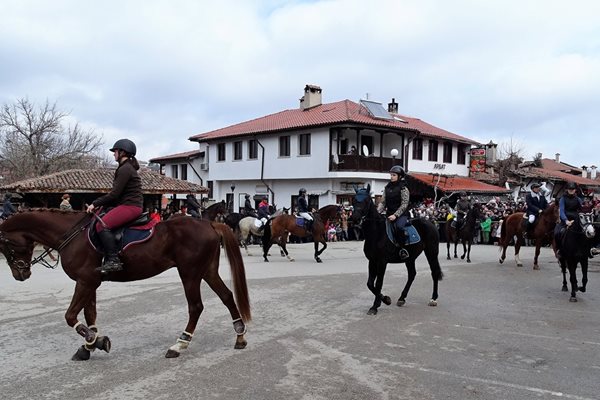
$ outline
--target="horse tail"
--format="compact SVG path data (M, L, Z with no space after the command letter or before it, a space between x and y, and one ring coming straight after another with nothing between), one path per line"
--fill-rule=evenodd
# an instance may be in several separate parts
M508 217L505 217L503 221L501 227L501 231L500 242L501 246L504 246L505 242L507 239L507 223Z
M265 251L268 251L268 247L270 247L270 243L272 238L271 225L272 219L269 219L265 224L264 226L262 240L263 245L263 249L265 249Z
M230 265L236 303L239 312L243 320L247 322L251 320L251 315L249 297L243 260L239 246L232 230L226 224L211 222L213 228L220 236Z
M440 241L438 229L434 224L426 220L419 219L413 222L413 225L422 225L424 229L422 229L422 239L424 246L424 252L430 267L432 278L435 281L441 281L443 278L443 273L438 259L439 253L439 245Z

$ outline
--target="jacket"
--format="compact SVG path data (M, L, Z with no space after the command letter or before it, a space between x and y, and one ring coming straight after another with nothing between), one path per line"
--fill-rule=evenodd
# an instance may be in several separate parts
M410 196L410 193L403 180L402 181L390 182L385 186L382 198L378 208L378 212L386 211L386 216L391 216L393 213L397 217L408 214L408 208Z
M528 193L526 197L526 203L527 207L526 212L527 215L532 215L530 214L537 215L541 211L545 210L548 206L546 198L542 195L534 195L534 193Z
M92 204L96 207L103 206L134 205L143 208L142 182L131 160L127 159L120 163L120 164L115 172L112 189L109 193L94 200Z

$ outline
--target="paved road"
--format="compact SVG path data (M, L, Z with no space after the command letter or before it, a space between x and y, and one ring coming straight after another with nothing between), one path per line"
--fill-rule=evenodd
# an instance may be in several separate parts
M202 285L206 308L189 350L177 359L164 359L164 353L175 341L186 322L185 300L175 270L150 280L125 284L107 283L98 292L100 330L111 337L114 346L110 354L96 352L88 362L74 363L69 358L82 341L64 322L63 316L74 286L62 272L36 267L32 278L24 284L13 280L2 258L0 272L0 398L5 399L393 399L600 399L600 267L593 265L587 293L579 295L579 303L568 303L568 294L560 291L561 274L548 249L543 249L540 272L531 270L532 248L522 249L525 267L517 268L510 258L508 264L499 265L497 246L475 246L471 264L440 258L446 278L440 284L439 307L427 307L431 291L431 281L425 259L419 261L418 274L404 308L382 306L377 316L365 315L373 299L366 286L366 263L359 242L331 243L319 265L311 259L312 245L289 245L294 264L275 256L265 265L258 256L245 258L254 316L247 335L249 346L243 350L233 350L235 337L226 309L206 285ZM389 267L383 291L396 300L407 276L403 264ZM222 270L227 277L228 265L223 257Z

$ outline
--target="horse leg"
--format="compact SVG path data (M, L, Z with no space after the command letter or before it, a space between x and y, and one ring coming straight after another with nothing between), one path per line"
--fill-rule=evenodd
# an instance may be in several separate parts
M268 252L272 245L272 243L270 242L263 245L263 256L264 262L269 262L268 257L267 259Z
M450 238L447 238L447 260L451 260L450 251Z
M499 244L501 247L502 252L499 261L500 264L502 264L506 258L506 252L508 245L508 240L506 244L499 242Z
M521 261L519 256L520 248L522 244L522 240L524 240L520 237L518 235L515 241L515 259L517 267L521 267L523 266L522 261Z
M578 289L580 292L585 293L586 291L586 287L588 280L587 276L588 268L588 260L587 256L583 255L580 261L582 273L582 285Z
M571 286L571 296L569 300L571 302L577 302L576 294L578 286L577 285L576 271L577 261L576 259L568 259L567 262L567 266L569 271L569 275Z
M233 326L235 332L237 336L234 349L242 349L246 347L247 342L244 336L246 332L246 325L241 317L232 293L219 276L217 270L216 270L205 277L205 280L209 286L217 295L228 309L232 318Z
M286 233L279 237L278 243L282 252L282 257L285 256L290 262L294 262L295 260L294 258L290 257L288 252L287 249L288 233Z
M539 270L540 268L538 264L538 259L540 252L541 243L541 239L537 241L535 250L534 261L533 269L535 270Z
M369 315L377 315L378 309L382 302L387 305L391 305L391 298L382 294L381 292L383 284L383 280L387 264L383 263L378 263L374 261L369 260L369 275L367 283L367 286L372 293L374 294L375 298L373 305L366 314Z
M458 258L457 254L457 250L458 242L459 241L458 236L454 241L454 258Z
M327 244L325 239L323 235L321 239L322 240L315 240L314 243L315 254L314 255L315 260L319 263L323 262L322 261L319 256L327 247ZM319 245L319 243L322 243L323 244L323 248L319 251L318 249Z
M461 243L463 247L463 255L461 256L461 260L464 260L467 253L467 240L463 238L461 241Z
M566 278L567 269L566 265L566 261L563 259L559 259L559 262L563 278L562 287L561 291L562 290L564 292L568 291L568 288Z
M472 245L472 241L470 240L468 241L467 252L467 263L471 263L470 254L471 249Z
M68 325L74 328L77 333L84 338L85 344L80 347L72 357L73 361L83 361L89 359L92 351L96 348L109 352L111 345L109 337L103 337L99 340L96 326L89 327L76 319L83 308L88 308L84 311L86 322L91 321L95 322L96 315L95 296L95 291L99 285L90 287L85 285L80 282L76 282L75 291L68 309L65 314L65 319Z
M439 264L438 255L437 249L433 249L429 247L425 248L425 253L428 263L430 267L433 284L433 289L432 296L428 304L430 306L437 306L438 292L438 286L439 280L443 279L443 274L441 268Z
M166 358L174 358L179 356L182 351L187 349L192 338L197 325L198 320L204 308L201 298L200 287L201 280L196 272L192 273L187 272L193 269L189 268L184 271L184 267L179 266L178 271L183 284L185 294L188 305L188 322L185 329L181 334L174 345L169 348L165 355Z
M412 284L415 278L416 274L415 259L408 259L405 263L407 268L408 276L407 282L401 294L401 297L398 299L397 304L399 307L404 305L406 301L405 300Z

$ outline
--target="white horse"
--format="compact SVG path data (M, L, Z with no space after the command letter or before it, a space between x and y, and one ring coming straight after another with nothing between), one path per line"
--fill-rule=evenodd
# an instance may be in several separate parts
M238 226L240 230L240 243L244 248L248 256L252 256L250 252L247 245L249 238L250 234L251 234L257 237L262 237L264 232L262 228L261 230L262 225L257 218L250 216L242 218L239 222ZM283 208L278 210L269 217L273 218L289 211L289 208Z

